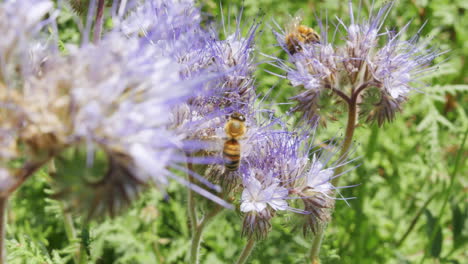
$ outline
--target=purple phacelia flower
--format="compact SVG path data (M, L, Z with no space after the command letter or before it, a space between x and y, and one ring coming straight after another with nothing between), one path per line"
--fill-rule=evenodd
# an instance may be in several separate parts
M280 180L272 175L272 173L265 175L263 171L251 168L248 173L243 174L243 190L241 198L240 211L245 214L242 235L250 237L254 236L257 240L265 238L271 228L270 219L274 216L276 211L283 211L289 208L286 200L289 193L288 189L282 186Z
M236 111L245 114L252 112L252 105L255 97L253 72L255 71L253 42L258 25L254 24L246 36L241 35L240 21L236 20L236 29L224 39L220 39L218 34L209 24L205 27L201 26L201 13L192 1L179 1L166 0L162 1L147 1L132 11L128 17L122 21L119 28L127 35L139 35L141 39L159 48L163 55L170 57L177 61L181 67L178 71L182 79L188 82L199 82L203 88L203 92L193 95L183 104L176 106L172 114L173 128L185 135L187 139L194 140L206 139L215 136L214 131L223 126L225 121L225 116Z
M319 29L321 33L321 41L308 43L300 42L298 52L290 54L288 61L277 59L276 65L285 71L286 75L278 75L289 80L294 87L303 87L303 91L292 98L298 104L291 110L303 113L302 119L314 125L318 119L324 121L329 113L338 113L339 109L333 106L334 99L348 103L361 103L360 114L368 122L376 121L379 125L392 120L411 91L416 90L422 76L435 68L430 66L434 59L441 54L429 48L427 42L418 42L419 33L409 40L402 40L403 32L407 32L408 24L398 33L384 28L384 22L394 2L385 5L375 13L371 13L368 19L361 17L354 17L354 11L350 0L350 20L349 25L339 18L336 28L329 28L328 21L324 24L319 20ZM275 32L280 45L289 53L286 41L287 32ZM335 32L332 39L328 38L331 31ZM343 44L339 39L345 40Z
M202 92L189 98L186 103L177 107L173 114L177 130L184 131L188 140L217 141L225 137L224 126L232 113L237 112L242 114L246 117L247 125L255 127L255 118L257 111L254 104L256 98L254 78L255 63L254 58L254 42L255 34L258 24L252 25L246 36L242 36L239 21L237 21L236 30L225 39L220 39L213 31L207 32L203 46L194 45L192 50L183 57L177 58L183 70L181 74L183 80L190 81L204 78ZM203 147L206 149L211 147Z
M259 213L268 208L267 206L271 207L275 211L287 209L288 205L285 199L288 197L288 189L284 187L280 186L280 180L268 175L260 180L255 177L257 176L251 176L257 174L255 169L251 169L250 176L245 175L243 183L244 189L242 193L240 211L246 213L252 212Z
M270 221L279 211L287 211L298 213L303 222L304 234L309 230L316 232L318 225L328 221L330 210L334 205L334 193L336 188L331 184L331 180L339 175L334 175L334 170L345 164L334 164L326 167L326 163L330 160L334 152L327 153L308 144L310 138L292 133L278 130L266 130L250 140L251 147L250 154L246 156L238 171L238 176L242 178L241 188L240 209L244 214L244 221L243 234L258 239L265 238L271 228ZM299 206L298 201L302 201L303 207ZM322 158L317 158L318 154ZM313 155L312 159L308 158Z
M60 87L64 82L70 86L69 97L70 120L61 120L69 126L65 146L85 143L89 151L98 150L104 151L108 157L108 169L102 182L91 186L96 189L95 193L106 191L114 198L91 203L94 205L89 215L99 215L102 210L110 209L111 213L137 194L141 186L152 182L161 187L165 186L170 178L188 185L185 180L174 174L170 169L179 167L179 163L185 160L183 137L170 129L172 122L170 112L177 105L184 102L191 93L197 90L196 85L182 80L179 74L180 66L173 58L161 55L157 46L151 45L136 38L123 36L118 33L109 33L97 45L91 44L70 51L65 67L72 73L66 77L58 71L50 71L50 81L56 80L56 83L44 82L49 87ZM225 206L229 206L214 195L196 186L191 186L199 193ZM43 87L35 84L35 89ZM54 77L57 73L59 78Z
M2 37L0 41L0 170L3 184L0 188L1 195L7 195L10 190L20 179L15 178L13 173L9 167L11 160L23 158L21 152L19 136L20 132L24 125L24 121L25 115L20 106L22 97L22 87L26 80L40 71L40 65L44 62L45 52L49 48L41 42L40 35L45 26L52 26L56 14L53 9L53 2L44 0L26 0L24 1L7 1L0 3L0 33ZM46 14L49 14L49 18L45 19Z

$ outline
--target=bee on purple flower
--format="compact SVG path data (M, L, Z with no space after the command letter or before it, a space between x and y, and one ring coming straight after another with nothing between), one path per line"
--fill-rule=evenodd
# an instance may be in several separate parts
M301 88L299 93L291 98L298 103L290 110L302 113L302 120L314 124L318 119L324 123L328 120L335 120L334 116L340 112L334 107L336 101L348 104L359 104L358 114L367 122L376 122L381 126L387 121L392 121L396 112L400 111L402 103L406 101L411 91L418 90L417 86L424 74L434 69L431 65L433 60L441 54L428 47L428 43L419 40L420 31L413 37L408 40L403 39L403 33L407 31L409 23L399 32L385 29L383 24L391 9L393 2L386 4L375 13L371 13L368 19L360 16L356 17L350 0L350 20L348 24L339 18L336 24L336 28L331 28L327 20L325 24L318 19L319 28L322 34L321 41L312 43L300 43L301 49L297 52L290 55L287 61L277 58L276 66L285 71L285 74L275 74L289 80L292 86ZM287 52L287 44L284 40L286 34L281 31L275 32L280 45ZM332 31L336 33L330 35ZM340 39L344 40L343 44Z

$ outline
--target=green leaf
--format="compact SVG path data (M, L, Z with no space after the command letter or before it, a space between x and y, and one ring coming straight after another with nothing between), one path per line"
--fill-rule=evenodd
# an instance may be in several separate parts
M452 221L453 229L452 227L453 237L453 247L456 248L460 247L463 243L463 234L464 226L466 218L466 215L463 214L460 208L457 204L452 204Z
M432 257L437 258L439 257L442 249L442 243L443 237L441 228L439 224L438 225L437 217L434 217L431 212L427 209L426 208L425 213L427 220L427 229L426 229L429 240L431 244L430 247L430 252Z

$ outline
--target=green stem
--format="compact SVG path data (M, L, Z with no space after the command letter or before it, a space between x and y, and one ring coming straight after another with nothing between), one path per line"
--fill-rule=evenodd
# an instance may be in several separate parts
M354 132L356 127L357 113L357 107L356 98L352 97L350 102L348 106L348 117L346 130L343 144L341 150L340 157L337 164L341 164L346 161L353 138ZM344 166L339 166L334 173L334 179L332 179L332 183L335 187L337 185L340 177L335 177L342 173L344 169Z
M2 264L6 263L6 257L5 242L6 226L6 222L7 204L8 198L6 197L0 197L0 248L0 264Z
M341 150L339 159L337 164L343 164L347 159L350 147L352 143L354 132L356 127L357 113L357 97L360 91L363 91L358 89L353 95L348 103L348 117L346 130L343 144ZM320 226L318 231L312 241L312 247L309 255L312 263L319 263L319 255L321 244L323 239L325 226ZM335 169L334 173L334 177L331 182L335 187L338 183L339 179L338 175L342 173L344 169L344 165L342 165Z
M196 210L194 192L190 189L192 188L188 188L188 198L187 196L188 209L189 223L192 237L198 224L197 214ZM187 168L189 172L193 171L193 167L192 163L189 160L187 163ZM188 172L188 181L193 184L193 177ZM187 156L188 160L189 159L191 157Z
M236 263L237 264L242 264L246 263L247 260L251 254L253 250L255 244L255 240L252 238L250 238L244 248L239 258Z
M202 236L204 229L209 222L218 214L222 211L222 206L221 206L217 204L216 207L211 210L201 221L196 227L193 232L192 237L190 253L190 263L193 264L198 264L199 252L200 245Z
M319 227L319 229L312 242L312 246L311 248L310 255L311 263L316 264L314 263L319 263L319 253L324 234L325 227Z

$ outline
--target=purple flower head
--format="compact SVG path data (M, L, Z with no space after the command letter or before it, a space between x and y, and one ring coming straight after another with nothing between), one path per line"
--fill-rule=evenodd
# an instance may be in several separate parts
M190 72L189 76L210 74L214 76L213 81L209 82L207 87L205 87L205 94L195 99L193 104L201 106L207 105L219 109L226 109L226 113L237 111L243 113L247 113L251 111L253 102L256 96L254 82L254 76L255 66L253 53L254 49L253 42L258 24L253 24L245 37L241 33L238 25L235 32L229 35L223 40L212 38L207 39L203 48L194 51L198 55L195 59L187 60L184 65Z
M302 119L313 124L318 120L330 119L325 115L340 113L334 101L350 103L353 99L360 103L360 116L369 122L377 121L379 125L392 120L411 91L416 89L421 83L420 78L426 73L434 69L431 64L435 57L441 55L428 47L427 42L418 42L419 32L409 40L404 40L402 36L409 26L409 23L399 32L387 30L384 26L385 20L394 2L385 5L376 12L371 11L369 18L361 17L359 10L357 18L350 0L349 5L349 24L339 18L335 28L329 27L328 22L318 21L321 38L320 42L299 43L300 47L296 53L290 55L287 62L277 58L276 66L287 73L279 76L288 79L293 87L302 87L301 92L292 98L298 104L291 110L303 113ZM279 43L288 54L287 36L288 32L280 31L276 35Z
M254 104L256 97L254 79L255 66L253 53L254 49L253 42L258 24L252 25L246 36L241 36L240 21L237 20L235 33L230 34L224 39L219 39L214 31L208 32L202 46L195 45L185 56L177 58L183 70L181 75L184 80L190 80L205 79L201 93L188 99L186 103L175 110L173 118L176 122L176 128L181 131L185 131L188 139L192 140L211 141L226 137L224 131L224 126L232 113L238 112L246 116L246 125L256 127L255 120L257 110ZM211 148L206 146L201 149Z
M368 63L372 73L373 81L379 85L381 93L379 102L375 103L375 108L368 113L368 119L377 121L379 125L394 118L394 114L401 109L401 103L405 101L412 90L417 90L414 84L425 85L419 80L426 73L435 69L430 66L435 57L439 55L428 47L427 42L418 42L418 35L408 40L402 40L401 36L410 24L407 24L402 31L396 34L392 33L388 33L388 41L375 55Z
M42 75L28 80L25 86L24 107L28 122L22 133L28 142L41 142L41 146L33 145L49 155L59 156L61 162L71 155L79 160L76 156L81 150L86 149L83 167L91 169L101 167L104 176L98 181L94 180L92 184L83 179L84 188L78 188L76 192L67 191L69 178L56 177L59 194L70 200L82 210L86 210L89 217L98 216L107 211L113 214L132 200L143 186L153 183L159 187L164 187L171 178L189 186L186 181L173 173L171 169L179 169L179 163L185 161L183 137L170 129L172 125L171 112L174 107L184 102L191 93L197 90L198 84L182 80L179 73L181 65L171 57L162 55L159 48L135 37L127 37L118 32L109 33L97 44L87 44L81 47L69 47L69 54L65 57L51 57L44 66ZM228 206L224 201L198 186L191 186L195 191L223 205ZM82 175L71 175L81 180ZM214 185L203 182L211 189ZM67 166L57 166L62 170ZM77 149L70 153L69 149Z
M253 43L258 24L253 24L248 32L246 37L241 36L240 27L237 27L235 32L228 36L223 40L216 41L208 44L208 51L211 55L213 62L213 70L222 74L218 86L217 91L214 91L216 96L223 96L226 101L221 103L225 105L234 105L240 107L244 107L241 105L250 105L255 97L254 83L254 79L253 75L255 68L254 58L253 54L254 50Z
M0 187L0 192L2 196L19 181L11 175L15 174L8 167L10 161L15 159L22 158L21 148L18 147L20 142L19 137L25 121L25 116L21 106L21 101L23 92L22 87L26 80L32 76L40 73L40 67L45 59L45 55L49 48L40 38L40 34L46 25L53 27L53 19L57 16L53 11L53 2L44 0L27 0L23 1L5 1L0 4L0 32L2 36L0 43L0 172L3 184ZM46 14L49 14L49 18L45 19Z
M257 238L265 238L270 228L269 222L271 218L275 216L277 211L290 211L298 214L304 223L304 234L309 230L315 232L318 225L329 220L329 209L333 207L335 187L329 182L335 177L334 169L344 164L334 164L327 167L325 166L336 153L318 149L309 145L310 138L302 135L283 131L268 130L259 135L250 143L252 146L249 155L245 157L238 173L242 180L242 194L240 202L240 211L245 213L243 234ZM300 200L303 204L303 208L298 204Z
M241 212L245 213L243 235L251 237L252 235L258 240L266 237L271 227L270 220L274 215L276 211L282 211L288 209L288 204L286 200L289 192L288 189L282 186L280 180L274 176L272 172L266 175L264 171L257 170L253 168L248 172L243 174L243 185L244 189L242 193L240 208Z
M173 58L180 66L178 72L182 79L188 83L199 83L203 88L202 93L195 93L183 104L176 106L172 112L173 128L187 139L192 140L204 140L215 135L215 131L222 127L226 120L225 116L235 112L246 114L253 112L252 105L255 97L253 71L255 70L253 58L253 42L258 24L253 25L246 36L241 35L240 20L236 20L236 30L224 39L220 39L216 30L207 30L201 26L201 14L199 9L195 7L193 1L182 1L165 0L161 1L147 1L130 12L129 16L120 23L119 28L125 35L139 36L142 41L159 48L161 55Z

